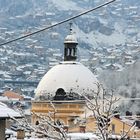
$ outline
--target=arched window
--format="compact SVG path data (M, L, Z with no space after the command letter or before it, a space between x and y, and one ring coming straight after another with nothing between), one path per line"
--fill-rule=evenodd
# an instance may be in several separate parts
M64 100L66 97L66 93L63 88L59 88L59 90L58 88L54 97L54 100Z

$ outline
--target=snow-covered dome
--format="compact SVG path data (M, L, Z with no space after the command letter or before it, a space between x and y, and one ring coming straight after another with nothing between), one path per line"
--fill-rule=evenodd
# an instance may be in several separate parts
M91 96L93 95L93 91L97 91L97 85L98 81L91 71L83 65L81 63L73 61L64 61L50 69L44 76L41 80L36 90L35 91L35 98L38 99L54 99L57 93L65 93L65 99L69 99L68 100L78 98L75 94L74 96L75 93L78 95L81 94L84 95L92 97ZM74 97L72 98L73 95ZM69 98L68 97L69 95Z
M93 97L94 91L95 93L98 89L98 81L91 71L79 62L76 62L77 56L77 48L78 42L75 36L72 31L71 27L71 23L70 25L70 34L66 36L65 40L64 41L64 62L62 62L59 64L55 66L47 72L41 80L35 92L35 98L38 100L81 100L83 99L83 95L85 95L89 97Z

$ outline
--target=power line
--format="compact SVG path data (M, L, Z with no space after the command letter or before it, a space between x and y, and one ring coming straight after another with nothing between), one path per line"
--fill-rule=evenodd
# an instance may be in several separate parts
M37 34L41 32L54 27L67 22L71 20L79 17L88 13L96 10L109 4L117 0L112 0L96 7L89 10L83 12L75 16L73 16L64 20L52 25L41 29L34 32L30 33L26 35L21 36L17 38L11 40L3 43L1 44L0 45L1 46L14 42L18 40L20 40L26 38L35 34Z

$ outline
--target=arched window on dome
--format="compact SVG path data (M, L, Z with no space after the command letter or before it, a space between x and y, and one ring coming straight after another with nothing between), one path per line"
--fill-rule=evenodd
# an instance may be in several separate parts
M63 88L59 88L59 90L58 88L54 97L54 100L65 100L67 96L65 90Z

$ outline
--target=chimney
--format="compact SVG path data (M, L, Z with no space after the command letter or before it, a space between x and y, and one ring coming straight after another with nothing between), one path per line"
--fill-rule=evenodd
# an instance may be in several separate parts
M66 131L64 132L68 132L68 125L64 125L64 128L62 128Z
M79 126L80 132L81 133L85 133L86 127L85 125L81 125Z

